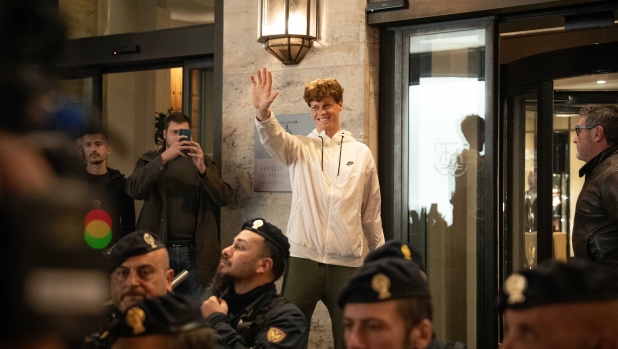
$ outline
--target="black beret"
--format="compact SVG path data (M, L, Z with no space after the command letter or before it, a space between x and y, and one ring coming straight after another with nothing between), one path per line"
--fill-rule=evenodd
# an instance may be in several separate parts
M288 239L282 232L279 228L274 225L267 222L262 218L255 218L244 223L241 230L248 230L260 235L275 245L277 248L283 255L286 259L289 258L290 252L289 253L290 245Z
M143 299L137 304L131 307L123 314L119 318L116 323L112 326L111 333L114 338L121 337L143 336L157 334L175 334L203 327L211 327L203 316L202 316L199 303L187 296L179 294L169 293L164 296Z
M107 262L107 269L109 273L113 272L116 268L122 264L127 258L145 254L166 247L155 234L144 230L137 230L121 238L111 249Z
M417 263L422 271L428 274L424 264L423 259L420 253L416 248L409 244L394 240L389 240L383 245L370 252L365 259L365 263L388 257L395 257L413 261Z
M371 262L367 262L355 272L346 284L340 293L338 300L339 306L343 308L346 303L370 303L396 299L419 298L431 297L430 295L427 284L417 263L396 257L386 257Z
M540 263L536 269L526 270L511 275L506 279L503 289L498 296L497 305L500 311L507 309L525 309L539 306L570 303L605 301L618 299L618 274L605 266L578 259L573 259L567 264L550 260Z

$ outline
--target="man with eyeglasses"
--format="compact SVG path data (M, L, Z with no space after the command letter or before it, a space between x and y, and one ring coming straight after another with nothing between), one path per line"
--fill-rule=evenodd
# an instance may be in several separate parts
M575 256L590 260L618 271L618 106L591 106L582 108L578 124L575 128L576 136L573 141L577 148L577 158L587 163L579 170L580 177L585 176L585 181L577 201L574 222L572 242Z

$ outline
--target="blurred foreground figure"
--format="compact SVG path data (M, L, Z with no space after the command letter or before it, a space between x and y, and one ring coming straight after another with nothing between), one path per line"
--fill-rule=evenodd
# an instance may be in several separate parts
M210 349L227 347L210 327L206 320L201 314L199 303L183 295L170 294L163 296L145 299L128 309L124 315L119 320L112 331L115 335L112 346L113 349Z
M426 349L432 341L432 312L431 299L427 284L418 264L410 260L396 257L387 257L367 262L348 280L339 297L338 304L343 310L343 320L345 344L348 349L360 348L377 349Z
M99 252L89 247L84 238L84 222L86 202L81 196L82 189L79 184L55 175L63 170L64 163L52 162L38 144L40 140L30 137L30 131L46 128L54 111L54 81L48 69L59 56L64 39L64 28L58 16L57 5L52 1L0 1L0 105L3 109L0 119L0 219L2 226L0 233L0 277L3 281L0 309L0 314L7 320L0 329L0 348L63 348L76 334L86 333L103 310L100 305L110 295Z
M364 263L366 265L376 261L391 258L398 258L402 260L414 262L413 263L417 265L411 270L412 275L416 275L416 267L418 265L420 275L423 281L427 282L427 270L424 264L422 255L420 253L416 248L409 244L394 240L388 240L385 244L369 253L366 257ZM438 339L434 332L431 341L427 348L428 349L463 349L467 348L466 344L455 341ZM406 281L405 280L400 281L393 281L397 283ZM429 306L431 306L431 302L429 302ZM431 321L431 317L427 319Z
M606 267L580 260L575 260L567 265L559 262L550 261L540 264L537 269L527 270L513 274L506 279L498 304L500 310L504 312L507 332L500 349L517 349L521 348L548 349L552 348L569 349L591 349L618 348L618 275Z

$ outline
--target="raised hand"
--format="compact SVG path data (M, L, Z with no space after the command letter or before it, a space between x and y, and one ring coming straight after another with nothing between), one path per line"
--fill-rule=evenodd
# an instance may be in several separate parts
M259 121L265 121L270 116L270 112L269 108L275 98L279 95L278 91L272 92L272 73L265 68L260 69L257 70L257 80L252 74L251 76L252 86L253 84L252 93L252 98L253 104L256 109L256 115Z

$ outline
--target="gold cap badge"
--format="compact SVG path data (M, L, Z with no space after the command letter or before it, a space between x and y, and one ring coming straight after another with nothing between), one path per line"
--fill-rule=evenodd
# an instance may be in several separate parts
M522 274L514 273L508 277L505 281L504 286L504 292L510 297L506 300L510 304L523 303L527 298L522 294L527 288L527 280Z
M371 282L371 286L374 291L378 293L378 297L380 300L389 298L392 296L389 290L391 283L390 279L385 275L381 273L374 275Z
M145 326L144 328L143 323L146 317L144 312L141 308L134 306L128 310L125 318L127 325L133 328L133 334L136 335L145 332Z
M256 229L256 230L264 224L263 221L258 219L253 222L252 229Z
M406 245L402 245L401 247L401 251L403 255L406 260L411 260L411 252L408 246Z
M154 249L158 247L157 246L153 236L148 233L145 233L143 239L144 237L144 241L148 244Z
M275 343L279 343L285 339L286 335L286 333L282 331L282 330L275 327L270 327L270 328L267 333L267 340L270 342Z

